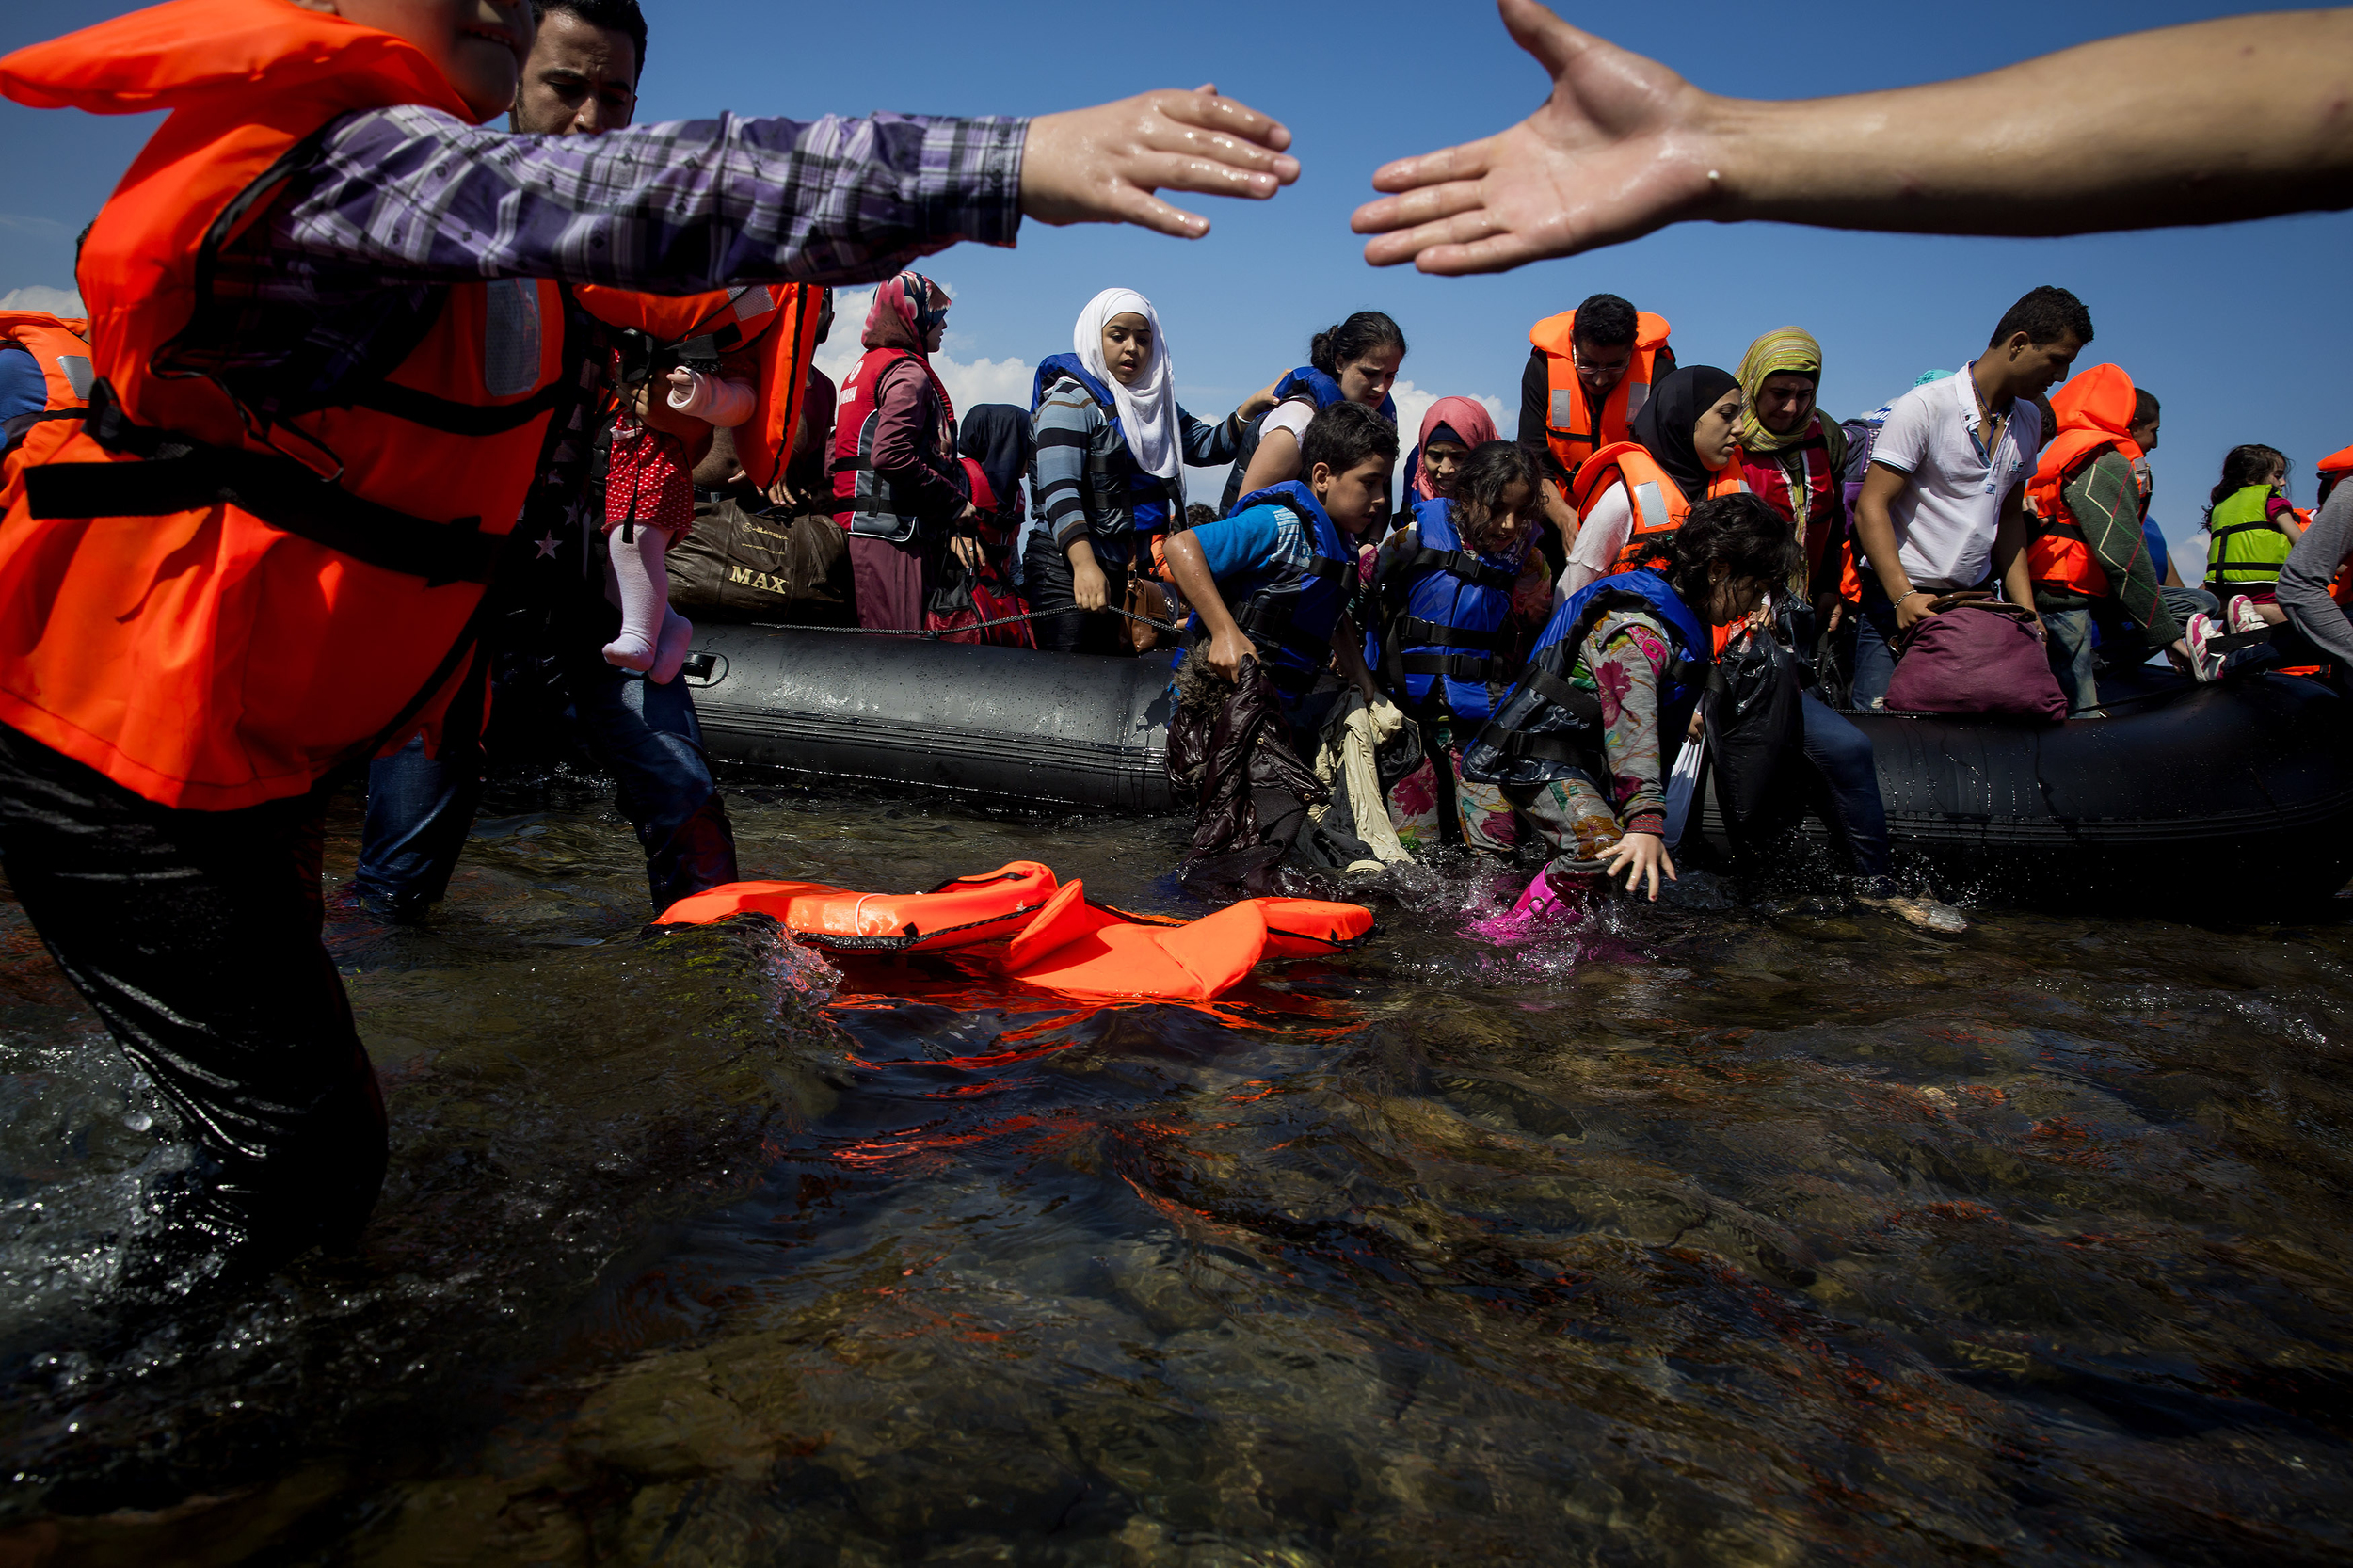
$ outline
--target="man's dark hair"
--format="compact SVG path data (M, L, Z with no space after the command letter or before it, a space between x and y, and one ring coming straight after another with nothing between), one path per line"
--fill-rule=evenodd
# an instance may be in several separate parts
M1573 340L1600 347L1630 346L1635 343L1638 329L1638 312L1631 303L1617 296L1602 293L1588 297L1576 309Z
M2145 389L2136 388L2135 408L2131 422L2133 426L2144 426L2159 418L2161 410L2159 400Z
M1730 579L1759 582L1778 589L1803 558L1788 522L1763 499L1750 492L1705 499L1693 506L1680 530L1671 536L1673 563L1666 573L1679 597L1697 611L1709 590L1710 566L1719 561L1727 564Z
M2031 290L2008 310L1989 340L1988 347L1997 347L2014 333L2025 332L2030 345L2041 346L2073 333L2082 344L2089 344L2093 339L2093 326L2087 308L2070 291L2046 284Z
M1302 479L1308 477L1317 464L1323 464L1337 476L1376 458L1393 464L1401 452L1396 429L1375 410L1345 400L1320 410L1310 422L1301 441Z
M589 25L623 34L631 40L635 53L635 71L632 81L642 80L648 39L648 25L637 0L531 0L535 24L542 22L549 11L561 11L571 15Z

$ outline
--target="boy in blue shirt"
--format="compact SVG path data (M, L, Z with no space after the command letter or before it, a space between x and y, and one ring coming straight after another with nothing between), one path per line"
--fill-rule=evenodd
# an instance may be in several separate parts
M1395 429L1374 410L1344 401L1319 411L1301 439L1302 477L1244 495L1229 517L1172 536L1164 548L1170 574L1194 611L1177 674L1179 706L1168 744L1171 776L1195 800L1200 814L1184 878L1220 887L1236 883L1252 895L1277 891L1272 873L1305 826L1307 803L1330 799L1290 743L1290 729L1313 735L1343 688L1321 680L1334 662L1369 704L1379 699L1347 607L1358 581L1356 537L1385 517L1398 444ZM1245 660L1265 679L1241 680Z

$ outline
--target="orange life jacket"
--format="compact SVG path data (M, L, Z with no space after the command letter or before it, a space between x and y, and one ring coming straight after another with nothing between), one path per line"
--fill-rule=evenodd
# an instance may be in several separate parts
M64 318L46 312L24 311L0 311L0 341L17 344L31 354L43 375L45 400L42 411L15 417L0 429L0 451L11 451L36 424L72 417L86 406L94 372L90 356L88 321L81 318Z
M608 325L642 332L654 341L653 367L663 370L683 359L711 358L750 350L757 355L756 405L751 418L734 431L734 448L747 476L762 490L772 485L791 456L813 354L823 290L810 285L752 285L685 296L652 296L600 285L577 285L572 293L588 312Z
M1611 484L1622 481L1633 506L1628 537L1606 576L1634 570L1656 557L1658 545L1681 528L1692 506L1678 485L1640 442L1626 441L1602 447L1578 472L1572 485L1572 500L1582 524L1609 492ZM1706 499L1750 491L1740 462L1732 461L1710 480Z
M1234 985L1263 959L1328 955L1369 934L1372 912L1358 905L1277 898L1246 900L1194 921L1130 914L1086 902L1082 881L1059 886L1049 867L1017 860L986 874L957 878L925 894L865 894L809 883L732 883L677 902L657 918L657 924L704 924L748 913L767 913L809 944L838 953L896 953L963 949L1000 941L1008 944L993 967L1008 978L1066 995L1209 1000Z
M2065 488L2083 468L2106 451L2119 451L2129 462L2141 458L2142 451L2127 435L2137 403L2135 390L2126 373L2114 364L2102 364L2079 373L2051 397L2058 432L2044 448L2028 488L2030 506L2028 562L2030 578L2036 583L2076 594L2103 598L2112 586L2065 499Z
M1592 427L1586 391L1577 378L1572 351L1576 312L1572 311L1539 321L1530 330L1530 344L1545 356L1547 378L1546 443L1564 470L1574 476L1583 462L1604 447L1632 440L1631 422L1646 401L1655 379L1657 351L1668 344L1672 327L1662 316L1638 312L1636 337L1627 371L1603 403L1597 429Z
M425 55L392 36L275 0L175 0L0 58L0 90L23 104L116 113L169 110L88 232L78 268L97 373L88 419L40 424L21 448L22 483L0 527L0 720L165 807L229 810L301 793L336 766L437 727L466 672L488 582L525 498L565 373L562 299L554 282L512 280L450 286L422 340L389 375L339 391L347 403L273 420L232 396L208 354L232 331L236 268L218 265L223 251L265 212L304 137L345 112L415 104L467 120L466 106Z

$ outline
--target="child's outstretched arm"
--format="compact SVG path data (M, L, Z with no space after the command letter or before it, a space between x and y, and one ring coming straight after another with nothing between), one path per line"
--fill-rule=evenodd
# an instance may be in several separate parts
M1549 100L1526 120L1486 139L1386 164L1372 178L1384 196L1353 215L1369 263L1444 274L1492 272L1633 239L1675 221L1757 219L1907 232L2046 235L2227 221L2353 205L2353 8L2233 17L2101 40L1969 79L1846 97L1783 103L1721 98L1697 89L1670 69L1570 26L1535 0L1498 0L1506 28L1554 79Z

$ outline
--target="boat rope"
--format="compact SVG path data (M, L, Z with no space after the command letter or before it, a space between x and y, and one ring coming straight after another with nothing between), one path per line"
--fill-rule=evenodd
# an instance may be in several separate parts
M1044 616L1075 613L1070 609L1035 611L951 627L933 629L842 627L802 623L751 623L760 629L814 631L846 634L862 634L935 639L1033 620ZM1102 613L1117 615L1162 632L1182 635L1182 629L1177 625L1139 615L1117 606L1106 605Z

